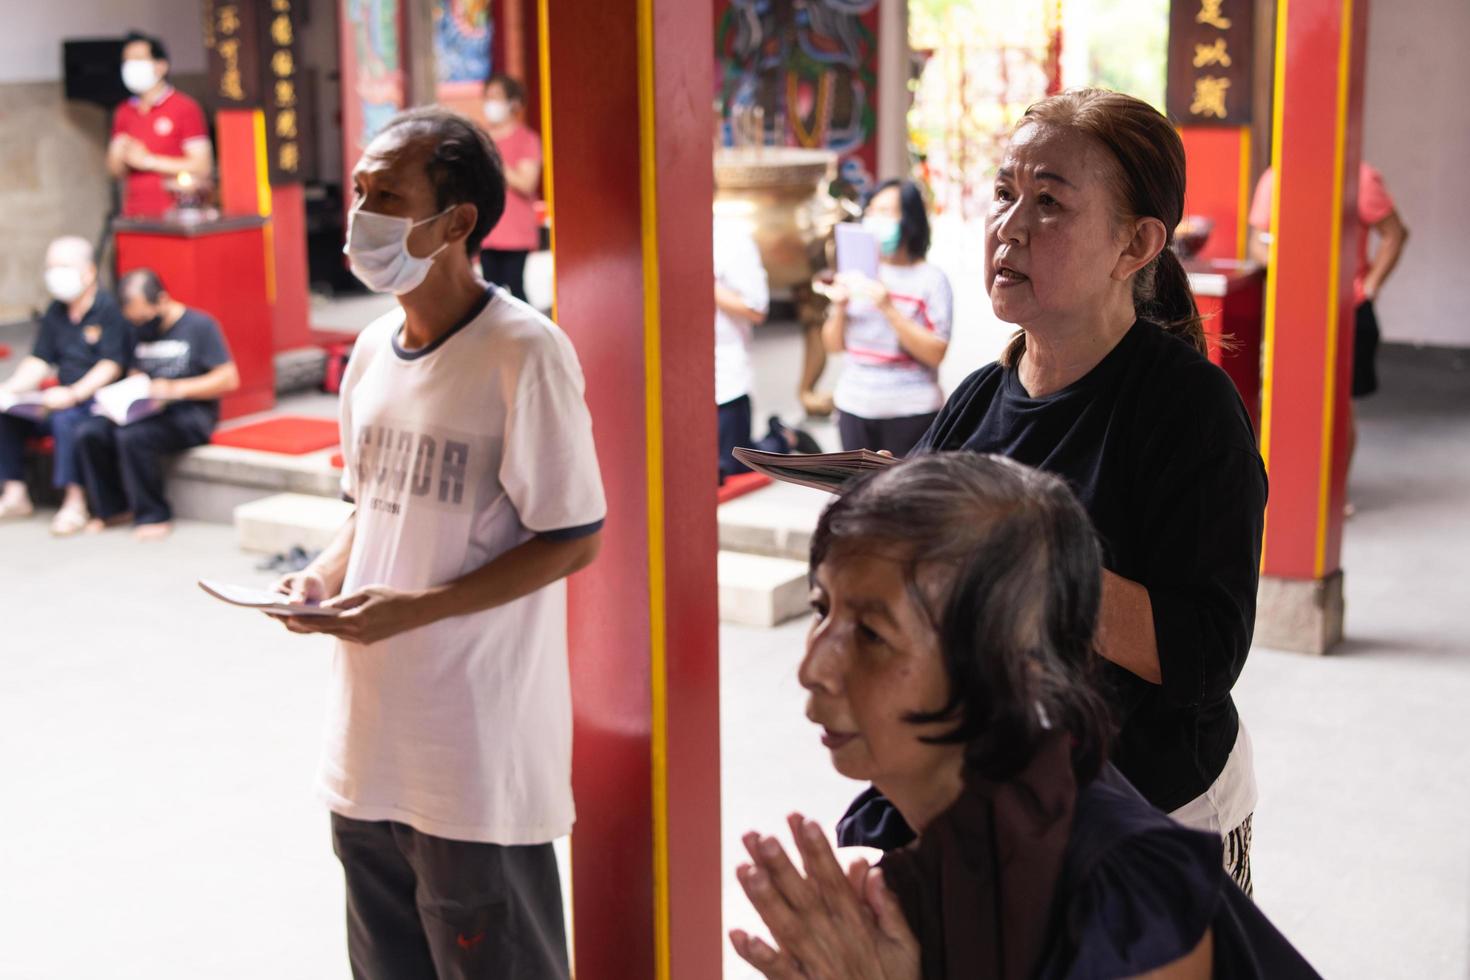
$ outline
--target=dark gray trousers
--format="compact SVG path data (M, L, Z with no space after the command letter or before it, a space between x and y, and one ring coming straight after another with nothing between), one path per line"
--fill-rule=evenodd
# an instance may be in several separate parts
M356 820L333 813L331 817L334 851L343 865L346 879L349 953L353 977L363 980L568 980L569 967L560 885L553 845L507 846L451 840L427 835L398 822Z

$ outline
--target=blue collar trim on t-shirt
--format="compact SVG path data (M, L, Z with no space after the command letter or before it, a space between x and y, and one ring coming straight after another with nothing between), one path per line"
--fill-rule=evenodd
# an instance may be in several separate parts
M426 356L439 348L447 341L479 316L486 308L494 296L495 286L488 286L482 297L463 318L441 336L423 348L408 350L401 346L400 339L403 328L397 328L392 337L392 347L396 355L402 360L415 360Z

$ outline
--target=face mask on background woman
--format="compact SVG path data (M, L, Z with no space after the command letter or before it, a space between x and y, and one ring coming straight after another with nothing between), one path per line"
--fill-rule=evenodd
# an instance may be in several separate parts
M901 222L897 219L880 215L870 215L863 218L862 225L877 240L881 254L886 257L890 257L896 254L900 243L901 231Z
M494 99L484 101L483 108L486 119L491 125L500 125L508 121L511 115L509 103L503 100Z

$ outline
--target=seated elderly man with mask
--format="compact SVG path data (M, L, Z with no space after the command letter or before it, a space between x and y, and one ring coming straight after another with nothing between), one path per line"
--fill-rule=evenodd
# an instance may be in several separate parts
M45 283L53 301L43 314L33 351L0 386L0 408L20 399L31 403L0 415L0 520L27 517L34 511L24 478L24 449L27 439L48 434L54 438L53 484L65 492L62 503L51 525L54 535L71 535L82 529L89 516L75 453L77 428L90 417L91 400L95 391L119 378L129 363L132 334L113 296L99 286L92 247L85 239L72 236L55 239L46 250ZM53 377L59 384L40 390Z
M139 539L158 539L170 534L172 513L165 496L164 457L208 442L219 417L219 398L239 387L239 375L218 322L207 314L190 308L169 295L155 271L139 268L124 275L117 286L124 316L134 328L133 373L152 378L147 399L161 404L161 411L122 425L100 415L84 423L78 436L78 461L94 516L86 528L94 534L112 525L133 522Z

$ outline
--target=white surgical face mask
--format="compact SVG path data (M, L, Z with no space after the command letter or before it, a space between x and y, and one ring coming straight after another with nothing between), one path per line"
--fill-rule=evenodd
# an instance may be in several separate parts
M426 257L415 257L408 252L407 240L412 229L446 215L452 207L416 222L411 219L355 209L350 212L347 240L343 252L348 256L351 271L373 292L403 295L418 287L428 275L435 257L447 246L448 241Z
M506 101L494 99L484 101L483 109L486 119L491 125L501 125L510 118L510 106Z
M132 59L123 61L121 72L123 83L128 90L137 95L141 95L154 87L158 81L158 73L154 61L150 59Z
M45 281L48 291L55 299L68 304L76 299L85 291L85 281L81 271L71 266L53 266L45 269Z

